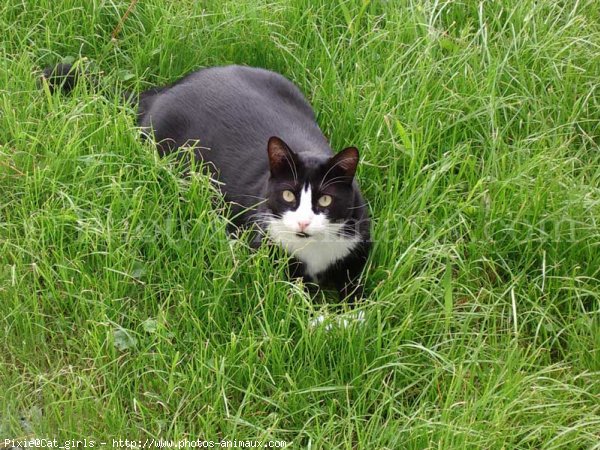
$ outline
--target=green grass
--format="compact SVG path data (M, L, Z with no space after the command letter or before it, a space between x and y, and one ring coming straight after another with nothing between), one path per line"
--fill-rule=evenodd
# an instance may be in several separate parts
M293 448L329 449L470 448L600 448L600 10L595 0L420 1L196 1L140 0L114 42L110 37L130 1L8 0L0 9L0 437L55 437L59 439L283 439ZM375 244L366 273L365 325L330 330L308 327L310 319L321 312L335 313L336 305L330 297L311 299L298 283L286 281L283 261L265 250L250 252L246 240L229 241L218 196L202 174L182 180L173 161L158 158L152 146L140 143L131 109L81 83L71 97L50 94L37 86L38 71L47 64L80 58L110 86L121 83L135 89L171 82L199 67L234 63L265 67L285 74L307 94L334 149L354 144L361 150L360 185L372 209Z

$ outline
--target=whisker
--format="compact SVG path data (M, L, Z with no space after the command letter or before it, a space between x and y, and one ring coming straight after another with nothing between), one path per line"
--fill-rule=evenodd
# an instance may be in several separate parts
M258 199L262 201L266 201L266 199L265 198L261 196L257 196L249 194L237 194L236 196L242 197L246 197Z
M323 183L321 183L320 188L321 190L324 189L329 186L338 183L342 183L342 182L346 183L347 181L347 177L335 177L323 185Z
M342 163L343 159L342 159L338 161L332 166L330 167L324 175L321 181L320 185L320 189L322 189L323 182L324 182L328 174L337 166Z
M253 220L259 221L266 222L270 220L275 219L278 217L273 214L269 213L256 213L249 216L250 219Z
M294 182L297 183L297 171L294 159L291 156L287 151L286 154L286 162L287 160L289 166L292 170L293 175L294 179ZM290 162L291 160L291 164Z
M355 206L351 207L348 207L348 209L358 209L366 206L368 205L365 201L365 203Z

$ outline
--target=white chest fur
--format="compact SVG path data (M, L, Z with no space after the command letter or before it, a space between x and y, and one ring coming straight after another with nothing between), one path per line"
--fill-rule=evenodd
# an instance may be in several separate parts
M358 240L339 239L339 241L327 242L314 241L289 252L305 264L307 274L313 278L317 279L318 274L324 271L334 263L350 254L358 242Z
M279 221L274 220L269 223L268 230L270 237L279 244L290 254L302 262L306 267L307 274L313 279L317 280L318 274L324 271L337 261L342 259L349 255L360 242L360 238L357 236L350 238L341 237L330 228L338 228L338 226L329 225L326 233L306 238L299 237L292 233Z

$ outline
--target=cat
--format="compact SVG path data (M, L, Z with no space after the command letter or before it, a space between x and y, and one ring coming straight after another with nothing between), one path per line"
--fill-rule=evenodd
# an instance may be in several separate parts
M160 154L164 155L191 144L195 155L211 170L225 199L231 206L231 220L235 227L256 227L260 232L256 245L265 237L271 242L282 247L290 256L290 275L318 285L337 289L340 298L352 303L362 296L362 286L359 280L371 247L368 208L355 179L360 152L354 147L347 147L335 155L316 122L312 107L298 88L284 76L265 69L233 65L201 69L191 73L170 86L152 88L137 95L138 116L137 121L144 137L152 137ZM51 91L59 89L69 93L83 73L69 64L60 64L43 71ZM135 95L124 93L127 100L136 99Z

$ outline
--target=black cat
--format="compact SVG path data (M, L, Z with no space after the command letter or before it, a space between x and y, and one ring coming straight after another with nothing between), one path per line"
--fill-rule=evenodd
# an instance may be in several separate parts
M292 256L291 275L322 285L333 285L342 298L353 300L362 294L358 281L370 249L370 225L367 208L354 177L359 159L358 150L352 146L334 154L316 122L313 110L298 88L283 76L267 70L240 66L227 66L203 69L192 73L170 86L149 89L138 96L138 123L144 135L153 137L161 154L172 152L185 145L193 145L196 156L205 162L218 180L221 191L232 206L232 222L241 228L253 224L267 237L284 248ZM61 87L66 93L72 89L81 73L69 65L61 64L43 72L52 90Z

